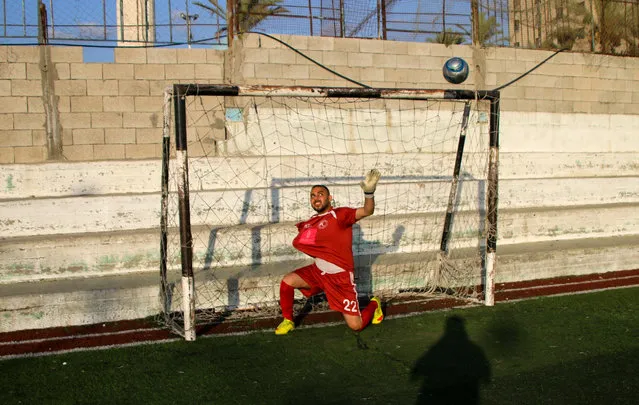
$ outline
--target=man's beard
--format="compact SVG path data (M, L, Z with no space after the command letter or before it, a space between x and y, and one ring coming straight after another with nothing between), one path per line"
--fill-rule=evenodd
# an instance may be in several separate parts
M317 208L316 207L313 203L312 207L317 213L321 213L325 211L326 209L330 207L330 201L327 201L326 203Z

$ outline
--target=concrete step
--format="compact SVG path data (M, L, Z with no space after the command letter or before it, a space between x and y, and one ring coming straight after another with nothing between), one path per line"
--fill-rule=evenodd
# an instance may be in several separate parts
M28 281L88 277L132 273L155 273L159 270L160 248L160 231L156 228L143 230L9 238L0 243L0 284ZM530 209L500 209L498 220L498 244L500 251L504 245L634 235L639 228L639 204L611 204L605 205L561 207ZM292 222L260 225L243 225L221 228L193 227L194 268L215 268L244 265L277 263L305 258L290 245L297 232ZM365 219L354 226L354 254L409 253L439 249L444 217L443 213L408 215L376 215ZM453 250L478 245L479 226L484 226L473 214L460 213L454 217L453 235L449 247ZM176 229L170 229L168 255L175 266L179 261L179 235Z
M92 324L152 316L160 312L159 286L157 274L131 273L122 275L6 284L0 285L0 311L4 320L0 325L0 332L61 326ZM496 269L496 282L507 282L573 275L579 275L633 269L639 261L639 235L621 237L595 238L509 245L499 248ZM245 305L244 296L255 296L251 289L267 280L279 280L282 274L300 265L301 261L290 261L277 266L266 265L262 268L248 267L229 268L216 274L216 278L227 286L227 290L220 290L219 297L228 305ZM374 289L383 288L384 273L393 267L400 265L405 269L411 268L408 264L413 263L414 274L423 270L424 255L404 254L392 254L378 257L370 267ZM418 263L412 260L418 258Z
M90 196L67 198L50 198L0 201L0 238L42 235L73 234L151 229L160 225L160 196L155 194L132 194L124 195ZM307 218L312 212L306 203L309 190L306 186L279 190L276 198L270 190L226 190L191 193L191 225L205 225L213 226L295 221ZM639 203L639 192L628 185L639 184L639 177L618 178L585 178L501 180L499 186L499 209L518 208L570 207L584 205L627 204ZM381 184L376 196L376 212L396 215L445 211L450 189L450 182L424 182ZM481 183L474 181L462 181L460 196L462 202L461 209L469 209L478 206L484 209L484 192ZM360 206L362 202L361 190L356 186L335 186L332 191L339 206ZM174 199L171 205L172 220L177 221L176 204Z

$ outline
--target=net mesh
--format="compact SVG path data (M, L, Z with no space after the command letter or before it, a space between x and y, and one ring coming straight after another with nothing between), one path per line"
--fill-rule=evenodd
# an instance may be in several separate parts
M310 186L323 183L329 187L336 206L360 207L363 203L363 194L358 184L369 169L376 168L383 174L377 189L375 214L353 225L353 240L358 294L362 297L376 295L388 302L413 294L445 293L472 299L478 299L486 237L485 212L489 150L488 103L479 100L469 101L414 99L376 99L292 96L191 96L186 98L189 190L197 324L225 319L259 315L278 315L279 284L283 275L311 261L290 244L297 233L295 223L308 219L313 213L309 201ZM179 218L175 148L173 142L165 157L168 166L166 209L166 275L163 280L164 320L179 333L183 314L180 283L182 271L180 251ZM464 107L467 102L471 105L458 182L453 181ZM442 236L449 199L453 214L446 249L442 249ZM299 305L307 304L299 294Z

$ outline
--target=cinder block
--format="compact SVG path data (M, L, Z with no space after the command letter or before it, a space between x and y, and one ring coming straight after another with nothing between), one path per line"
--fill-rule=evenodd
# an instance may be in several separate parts
M384 54L410 54L408 46L412 43L407 42L393 41L382 41L384 48Z
M189 81L194 79L195 75L194 64L166 64L165 67L165 78L168 80L172 80L180 82Z
M71 96L71 112L103 112L102 96L85 96L81 97L77 96Z
M106 96L108 97L103 97L103 106L104 112L129 112L134 111L134 96L124 96L110 97Z
M166 89L168 88L172 88L175 81L171 80L153 80L149 82L149 92L151 96L163 96Z
M42 162L47 159L47 151L46 147L42 146L33 146L31 147L18 147L14 148L15 159L15 163L33 163Z
M13 96L38 96L42 95L42 82L39 80L12 80L11 87L11 91Z
M301 79L309 79L309 66L291 65L283 65L283 77L294 80Z
M242 55L242 64L251 63L269 63L269 58L270 50L266 49L253 49L245 51Z
M31 130L4 130L0 135L0 147L4 147L31 146L33 145L32 141Z
M348 53L348 66L353 67L373 67L373 54L368 54Z
M333 51L351 53L351 52L355 53L359 52L359 40L351 38L329 38L332 40L323 45L322 44L323 37L312 37L308 39L308 49L314 49L322 51Z
M280 38L289 45L294 48L300 50L305 50L309 49L308 41L311 37L303 35L282 35Z
M43 73L40 67L40 64L36 63L27 63L26 66L26 75L27 80L41 80L42 78Z
M135 131L135 143L140 144L160 144L162 141L162 130L158 128L136 128Z
M69 63L54 63L55 69L54 71L55 79L62 80L69 80L71 76L70 65Z
M25 80L26 80L26 63L0 63L0 79Z
M10 96L11 94L11 80L6 79L4 80L0 80L0 96Z
M297 54L286 47L285 49L272 49L268 50L268 62L275 64L292 64L296 63L296 58Z
M160 96L150 96L148 97L144 96L139 97L135 97L134 101L135 105L134 112L161 112L163 109L164 101L164 97Z
M119 85L119 96L145 96L149 95L149 82L145 80L120 80Z
M206 52L207 58L205 63L223 65L225 59L226 51L221 50L207 49Z
M0 130L10 130L14 129L13 122L13 114L10 114L0 113Z
M136 143L136 130L129 128L106 128L105 131L105 144L132 144Z
M114 49L114 59L116 64L142 64L147 63L146 53L146 49L140 48L133 48L119 47Z
M334 66L348 66L348 52L330 51L324 51L321 56L321 60L325 65ZM373 63L382 56L380 55L373 55ZM392 59L394 60L394 56Z
M15 162L14 159L14 148L12 147L0 147L0 164L10 164Z
M42 113L31 113L17 113L13 115L14 119L13 121L14 129L20 130L21 129L39 129L45 127L45 115Z
M361 80L365 81L367 84L373 81L384 82L384 69L372 68L361 68L360 71Z
M87 96L114 96L118 95L118 80L87 80Z
M135 65L134 71L135 79L147 79L156 80L165 78L165 72L163 64L142 64L140 65Z
M60 120L62 127L67 129L82 128L91 128L91 117L89 113L84 113L73 112L69 113L60 113Z
M194 64L194 78L197 80L222 80L224 76L223 66L219 65L209 64Z
M309 64L314 63L309 61L306 57L308 57L318 63L324 63L323 56L324 58L324 53L329 51L313 50L309 50L304 53L305 57L296 53L296 58L295 63L300 64Z
M123 119L122 118L122 112L95 112L91 114L91 128L121 128Z
M92 144L90 145L99 144L104 144L104 129L99 128L89 129L81 128L83 129L73 129L73 145L85 145Z
M414 83L414 79L419 79L415 75L415 70L411 69L406 69L399 68L395 69L384 69L384 79L387 81L395 82Z
M102 64L95 63L71 63L70 66L71 75L71 79L77 80L78 79L102 79Z
M150 48L146 49L147 57L147 63L172 64L177 64L177 49L162 49L160 48L156 49Z
M70 161L87 161L94 160L93 149L93 145L65 145L63 149L63 154L66 159Z
M125 112L123 115L123 128L146 128L153 127L157 128L161 127L162 123L162 116L161 112L157 113L148 113Z
M205 49L194 48L192 49L177 49L177 63L182 64L207 63L207 50Z
M52 62L83 63L83 51L81 47L68 47L56 46L52 47L50 46L49 48Z
M359 52L364 53L368 53L379 54L384 53L384 45L382 41L375 39L362 39L359 43Z
M420 69L420 57L416 55L397 55L397 67L405 69ZM419 71L415 73L419 76ZM372 66L375 67L374 63Z
M125 79L134 79L134 64L126 63L115 63L113 64L103 64L103 79L107 80L110 79L116 79L120 80Z
M86 96L87 92L86 80L56 80L55 83L55 87L56 95L63 96Z
M28 112L27 97L0 97L0 112L7 113L17 113Z
M62 138L62 142L63 146L72 145L73 145L73 133L72 135L73 129L64 128L63 127L61 136Z
M8 59L9 61L14 62L39 63L40 59L40 51L39 47L35 46L11 46L7 47Z
M128 159L143 159L154 158L158 157L156 151L155 145L151 144L144 144L140 145L134 144L135 145L126 144L125 147L125 157Z
M262 64L255 64L255 74L256 78L261 78L265 79L274 78L281 78L283 69L282 65Z
M47 134L45 130L43 129L39 129L41 130L33 130L32 133L32 141L34 146L46 146L47 144Z
M121 144L117 144L113 145L94 145L94 158L101 160L119 160L125 158L125 146Z
M445 58L449 58L455 56L453 49L442 44L416 44L417 46L424 45L428 46L430 51L430 55L435 56L440 56ZM410 50L411 45L409 45Z

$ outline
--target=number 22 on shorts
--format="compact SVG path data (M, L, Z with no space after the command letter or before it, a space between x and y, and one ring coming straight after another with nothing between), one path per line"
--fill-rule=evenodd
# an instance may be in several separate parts
M345 311L350 312L357 313L357 306L355 301L344 299L343 302Z

